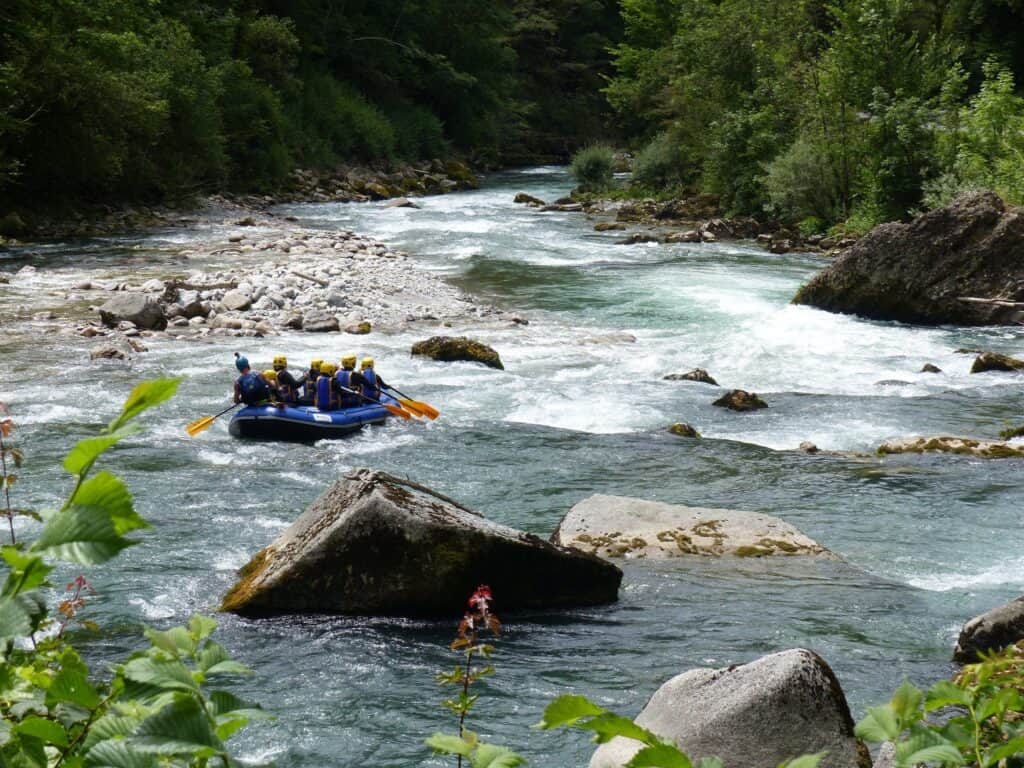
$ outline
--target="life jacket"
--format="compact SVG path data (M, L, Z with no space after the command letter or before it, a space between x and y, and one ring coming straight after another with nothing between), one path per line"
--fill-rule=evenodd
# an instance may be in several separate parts
M255 372L250 372L239 377L237 381L241 395L242 402L248 405L254 405L267 401L270 397L271 392L269 386L263 378Z
M311 368L307 373L303 385L303 398L313 399L315 398L319 376L319 372Z
M281 402L290 404L299 402L298 401L299 394L297 389L289 384L285 383L279 375L277 386L277 390L278 396Z
M367 368L361 371L361 374L367 383L363 390L363 394L375 400L379 400L381 395L381 389L375 371L371 368Z
M338 408L340 404L337 393L332 385L333 380L328 376L321 375L316 382L316 391L315 404L318 409L323 411L334 410Z
M344 369L339 369L335 376L336 382L342 387L358 392L360 390L352 383L352 370ZM345 392L341 392L340 401L341 407L346 408L355 406L363 403L362 399L356 395Z

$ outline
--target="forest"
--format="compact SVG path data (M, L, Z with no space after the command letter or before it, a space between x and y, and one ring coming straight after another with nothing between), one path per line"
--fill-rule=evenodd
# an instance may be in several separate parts
M343 162L412 161L454 154L491 167L567 160L574 150L599 141L634 152L634 187L646 194L713 193L732 214L785 217L810 230L841 222L857 230L943 203L962 190L991 187L1012 203L1024 201L1024 45L1022 0L777 0L498 0L487 4L462 0L300 0L9 0L0 11L0 207L11 208L91 201L166 201L204 191L269 191L295 168L329 168Z

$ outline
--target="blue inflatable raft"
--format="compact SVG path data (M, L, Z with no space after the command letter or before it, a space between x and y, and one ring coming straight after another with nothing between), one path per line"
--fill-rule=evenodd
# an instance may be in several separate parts
M249 439L306 442L343 437L359 430L366 424L382 424L391 414L381 405L367 403L363 405L324 412L312 406L288 406L281 408L270 405L246 406L236 412L230 422L229 431L232 436ZM390 404L398 404L393 398L384 395L381 400Z

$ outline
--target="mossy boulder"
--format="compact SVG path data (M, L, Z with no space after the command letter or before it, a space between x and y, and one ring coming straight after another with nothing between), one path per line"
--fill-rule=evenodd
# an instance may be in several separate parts
M703 668L686 671L659 687L634 722L677 745L696 763L703 758L720 757L725 765L746 768L773 768L799 755L827 752L821 768L872 768L870 752L854 735L854 725L845 696L833 671L821 657L806 649L793 649L765 656L749 663L717 669ZM595 750L588 768L621 768L634 757L643 745L631 739L617 737Z
M708 384L714 386L719 386L718 382L710 375L706 369L700 368L696 368L684 373L669 374L663 377L663 380L672 381L690 381Z
M758 394L736 389L728 392L712 403L714 406L721 407L740 412L744 412L768 408L767 404Z
M940 452L974 456L985 458L1024 458L1024 445L1017 445L1006 442L981 440L967 437L934 436L930 437L915 437L890 440L880 445L877 451L879 455Z
M222 610L253 616L307 613L422 616L461 616L467 596L482 582L491 586L500 610L585 606L616 601L622 574L617 567L592 555L553 545L535 536L487 520L483 516L422 485L373 470L359 468L342 477L309 506L292 525L242 569L238 581L223 599Z
M371 323L365 320L360 322L351 324L344 328L344 333L355 335L365 335L370 333L372 329Z
M783 520L765 514L738 510L691 507L626 497L597 494L577 503L561 521L551 540L558 545L575 547L589 553L608 558L638 558L665 559L691 555L748 557L802 555L834 557L831 552Z
M1024 369L1024 361L1012 357L1004 354L992 352L983 352L977 356L972 365L971 373L980 373L990 371L995 371L1010 372Z
M524 204L537 207L546 205L545 201L541 199L524 192L520 192L515 195L513 202L519 204Z
M425 356L438 361L447 362L464 361L481 363L491 368L504 369L500 356L493 348L480 342L464 337L437 336L426 340L415 343L411 349L411 354L415 356Z

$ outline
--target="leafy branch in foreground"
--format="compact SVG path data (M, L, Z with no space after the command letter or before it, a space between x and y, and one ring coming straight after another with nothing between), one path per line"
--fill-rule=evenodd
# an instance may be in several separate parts
M871 708L856 728L857 735L869 742L892 742L895 747L895 768L909 768L913 766L974 766L978 768L1020 768L1024 764L1024 652L1015 646L992 654L975 664L967 665L954 681L939 681L925 693L907 681L901 684L888 704ZM953 715L940 722L929 722L926 715L940 711Z
M443 705L458 716L459 730L458 735L436 733L425 741L438 753L456 755L459 768L465 757L473 768L513 768L526 762L523 757L504 747L481 742L475 733L465 728L465 721L479 697L470 693L470 685L494 673L494 666L473 667L474 656L489 659L494 650L493 646L479 642L478 633L485 630L496 636L500 633L500 621L491 611L492 593L488 586L480 585L468 599L468 609L459 625L456 638L451 645L451 649L463 651L466 661L449 672L441 672L436 677L441 685L452 685L460 687L458 698L444 700Z
M121 479L106 471L91 474L94 464L106 450L138 429L131 420L174 395L179 379L143 382L132 391L119 416L98 436L80 441L66 456L63 467L74 476L74 488L59 511L43 514L43 530L31 545L16 543L0 548L6 574L0 594L0 765L21 768L155 768L160 765L205 768L214 761L223 766L235 765L224 742L254 717L263 715L259 708L215 686L225 677L249 672L230 658L224 648L209 638L217 625L209 618L194 616L186 626L165 631L145 630L151 645L115 667L112 679L103 682L91 671L77 650L64 639L64 632L93 589L81 575L67 586L72 595L59 604L60 620L50 619L44 589L52 587L47 578L54 567L50 559L90 566L108 561L136 541L125 535L149 526L135 511L129 491Z

